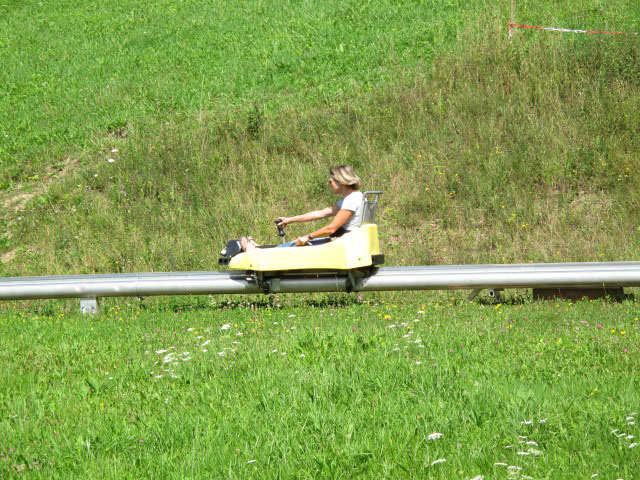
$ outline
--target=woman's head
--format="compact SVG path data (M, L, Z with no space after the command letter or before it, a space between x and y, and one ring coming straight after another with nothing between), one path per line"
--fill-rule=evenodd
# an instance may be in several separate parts
M339 185L349 187L355 190L360 189L362 185L362 181L355 173L353 169L350 165L341 165L337 166L330 167L330 179L337 183Z

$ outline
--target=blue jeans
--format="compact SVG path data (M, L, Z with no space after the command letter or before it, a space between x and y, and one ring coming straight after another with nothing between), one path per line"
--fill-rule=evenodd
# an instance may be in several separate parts
M314 246L323 244L328 242L332 239L329 237L324 237L322 238L318 238L310 240L307 245ZM290 242L279 244L275 247L280 248L290 247L295 245L295 241Z

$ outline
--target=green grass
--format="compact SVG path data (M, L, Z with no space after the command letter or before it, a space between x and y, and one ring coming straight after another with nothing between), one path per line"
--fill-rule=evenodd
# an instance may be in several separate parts
M152 4L136 1L109 1L96 5L73 5L63 1L2 5L0 60L10 68L3 69L0 83L7 86L0 107L0 130L6 135L1 152L4 185L40 170L38 162L47 162L48 155L63 156L69 147L83 147L87 141L110 134L121 135L150 120L162 120L177 113L206 110L218 104L263 103L284 91L288 102L311 97L314 103L387 81L391 64L410 64L450 43L467 8L463 1L437 2L363 2L265 1L235 2L167 1Z
M325 185L329 164L353 163L369 188L385 189L379 220L382 247L389 265L534 261L631 260L640 255L640 171L640 57L637 37L594 37L518 31L510 44L505 37L511 2L350 2L105 2L98 4L0 1L0 155L2 276L213 269L224 241L249 232L265 243L274 233L271 219L333 203ZM458 295L374 295L368 304L341 296L236 305L209 298L103 302L104 314L97 318L80 317L75 302L42 302L2 309L0 320L0 438L0 476L48 478L344 478L592 478L635 478L638 464L638 428L627 419L640 413L638 376L638 309L635 303L521 303L517 297L507 305L466 305ZM538 25L638 32L640 4L633 0L516 2L516 22ZM171 351L179 361L162 362Z
M327 166L340 163L353 163L369 188L386 190L379 218L383 247L389 264L618 260L638 258L640 250L638 153L640 149L640 50L637 37L561 35L549 32L518 31L510 44L505 33L511 5L455 2L327 2L163 3L150 5L132 1L89 6L53 2L0 3L0 61L8 67L0 71L0 182L4 187L0 222L1 276L130 271L215 269L218 251L228 239L249 233L265 243L274 237L271 218L323 207L335 201L326 188ZM629 31L638 30L638 2L620 0L606 3L588 0L577 2L516 2L516 21L533 24ZM305 225L291 228L290 236L308 231Z
M5 479L30 473L33 478L457 478L592 478L637 478L640 448L634 446L640 433L636 424L639 411L638 358L639 312L635 302L522 303L516 298L504 305L470 305L446 297L401 296L396 304L373 299L315 305L293 301L254 307L217 303L212 298L174 304L175 313L157 305L144 309L121 302L106 302L103 316L90 319L65 310L64 304L42 302L22 311L4 309L0 319L0 368L7 373L0 378L0 470ZM440 439L428 439L432 433L444 434ZM523 469L510 475L509 465Z
M491 3L454 0L420 1L319 2L307 0L266 2L259 0L244 2L161 1L151 4L137 0L122 2L109 0L96 5L83 5L60 0L40 2L0 1L0 62L5 66L0 73L0 184L9 189L20 181L44 175L44 169L67 156L76 156L104 138L127 136L148 122L172 119L175 114L199 112L220 105L331 103L344 96L385 86L399 68L411 67L418 63L428 63L438 54L454 45L462 28L489 10L500 16L504 28L510 9L509 2ZM603 3L599 0L582 0L578 2L517 1L517 21L578 28L638 30L639 6L634 0L617 0Z
M60 162L45 178L5 193L3 252L13 259L0 265L3 276L125 271L204 270L215 268L218 252L228 239L249 233L265 244L276 236L271 218L296 214L335 203L325 183L329 164L353 163L368 188L385 190L379 221L383 249L389 265L624 260L638 258L640 247L638 153L640 149L640 50L637 38L557 35L549 32L519 32L509 44L501 18L481 15L459 32L459 41L427 63L392 67L394 78L377 88L338 96L328 103L298 103L293 93L280 98L292 100L272 109L267 102L248 106L219 105L142 122L124 138L107 137L81 156ZM289 235L305 233L310 226L294 225Z

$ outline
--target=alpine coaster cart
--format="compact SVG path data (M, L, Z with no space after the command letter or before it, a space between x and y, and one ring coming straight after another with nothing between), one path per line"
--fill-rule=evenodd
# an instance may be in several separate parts
M228 265L229 269L245 271L247 281L259 285L265 293L278 292L280 279L284 277L299 277L302 285L310 278L316 280L324 277L329 281L337 275L348 276L350 289L356 284L357 280L370 275L375 271L376 267L384 262L384 256L380 251L377 226L375 222L377 209L382 191L364 191L363 195L361 220L356 228L338 237L330 237L322 244L310 246L294 246L280 249L275 245L258 246L254 251L242 252L239 240L231 240L221 252L220 265ZM285 243L283 227L278 226L278 233L283 244Z

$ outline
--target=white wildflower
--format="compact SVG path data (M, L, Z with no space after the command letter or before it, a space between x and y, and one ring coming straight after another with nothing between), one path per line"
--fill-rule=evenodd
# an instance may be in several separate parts
M117 148L113 148L111 151L111 153L117 153L119 150Z
M634 437L634 435L627 435L626 439L633 439Z
M226 330L230 329L231 325L229 324L225 324L220 327L221 330Z
M508 466L507 468L508 470L517 471L521 471L522 469L521 467L517 466Z
M440 438L444 436L443 435L442 433L435 432L429 435L428 435L427 439L430 440L435 440Z
M612 434L616 434L618 431L618 429L615 429L610 432Z
M507 463L497 462L493 464L495 465L493 466L508 466L508 464Z
M203 347L207 345L211 342L211 340L207 340L200 346Z
M440 459L438 459L431 463L431 466L441 463L445 463L446 461L446 459L442 458Z
M218 354L216 355L221 356L225 356L226 354L226 352L222 351L216 353Z
M305 358L306 356L304 353L299 355L301 359L302 358Z
M115 159L111 158L110 157L107 161L110 163L114 163L115 161Z
M639 444L637 443L633 442L635 443L630 444L628 448L630 448L630 449L635 447Z
M538 444L534 441L528 441L524 443L527 445L538 446Z
M531 448L527 451L533 455L537 456L542 454L543 452L539 450Z
M287 317L289 318L294 318L297 316L293 314L292 314Z
M530 420L525 420L520 423L526 425L531 425L533 422Z
M162 362L164 363L168 363L176 361L178 361L174 358L173 357L174 353L172 352L170 353L169 353L164 357L163 358Z
M154 353L159 354L160 354L164 353L168 351L167 349L161 349L163 350L159 350Z
M195 329L191 328L188 328L187 331L192 331Z
M485 477L482 475L476 475L478 476L474 477L471 479L469 480L484 480Z
M251 464L256 462L256 460L254 459L250 460L246 463Z
M539 420L539 423L545 423L547 422L547 418L546 418Z
M629 416L625 418L627 419L625 420L629 421L634 420L634 417L633 416Z
M277 349L273 349L272 352L273 353L277 353Z
M417 361L416 359L415 364L418 365L419 365L423 363L421 361Z
M517 455L525 456L530 455L530 453L525 451L519 451L521 452L517 452Z

